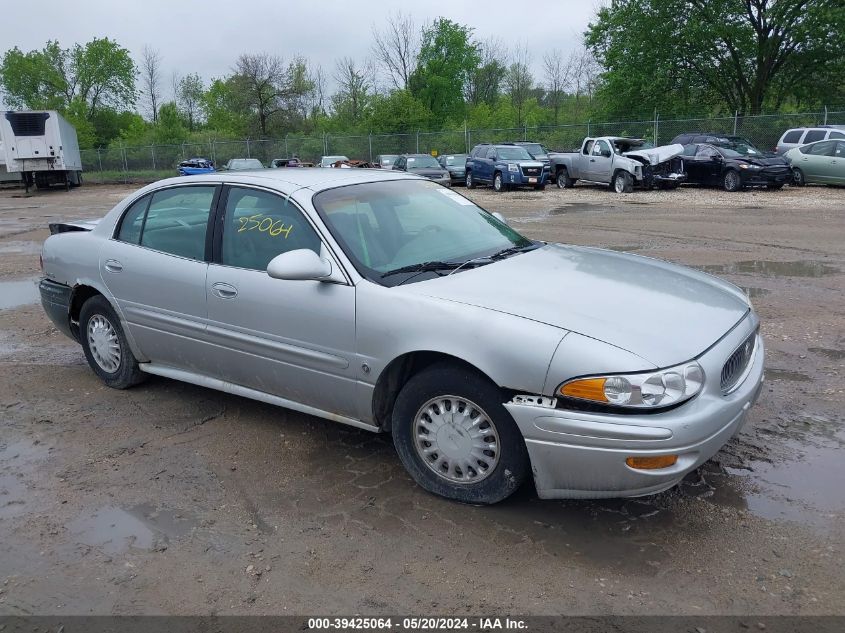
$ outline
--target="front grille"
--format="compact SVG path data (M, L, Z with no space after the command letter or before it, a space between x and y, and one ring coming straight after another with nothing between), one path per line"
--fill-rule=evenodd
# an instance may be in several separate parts
M523 175L532 177L540 175L542 168L538 167L522 167Z
M724 365L721 371L720 386L723 394L729 394L739 386L746 377L756 350L757 332L755 331L735 350Z

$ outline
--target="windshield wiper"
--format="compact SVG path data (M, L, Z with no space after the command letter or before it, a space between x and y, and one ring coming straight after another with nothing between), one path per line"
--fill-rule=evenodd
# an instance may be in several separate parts
M383 278L393 275L403 273L428 272L432 272L440 270L452 270L464 264L464 262L430 261L404 266L384 272L380 277Z
M496 260L505 258L516 253L525 252L539 248L538 244L533 243L526 246L513 246L499 251L489 256L489 259Z

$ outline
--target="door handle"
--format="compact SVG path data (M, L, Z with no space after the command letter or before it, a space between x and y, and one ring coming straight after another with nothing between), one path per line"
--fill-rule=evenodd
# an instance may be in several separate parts
M237 289L233 286L229 284L221 282L216 282L212 284L212 293L216 296L223 299L230 299L236 297L238 293Z
M122 263L114 259L110 259L105 261L104 268L109 272L114 273L118 273L122 271L123 267Z
M596 162L595 159L590 159L590 162Z

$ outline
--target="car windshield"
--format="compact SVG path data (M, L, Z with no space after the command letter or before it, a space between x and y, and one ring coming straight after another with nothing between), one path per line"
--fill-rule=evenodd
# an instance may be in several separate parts
M727 156L731 157L742 156L758 156L763 153L758 149L749 141L740 137L728 137L719 139L711 144L727 151L722 152Z
M522 144L521 146L527 150L532 157L537 158L548 158L548 150L542 145L538 143Z
M382 155L380 158L380 164L383 166L388 166L393 165L397 157L396 155Z
M464 166L466 163L467 155L463 154L457 155L447 155L444 160L447 166Z
M315 207L358 271L368 279L383 285L392 286L411 280L422 281L463 263L469 268L471 260L484 258L514 249L533 248L535 244L460 194L428 181L401 180L365 183L335 188L318 193L313 199Z
M440 168L439 164L435 158L427 155L421 156L411 156L407 157L407 168L410 169L433 168Z
M655 147L652 143L639 139L617 139L612 142L616 154L620 154L631 151L638 150L651 149Z
M257 159L232 159L229 164L229 169L234 170L264 169L262 163Z
M531 156L525 148L520 146L515 146L511 147L501 147L497 148L497 152L499 159L506 160L532 160Z

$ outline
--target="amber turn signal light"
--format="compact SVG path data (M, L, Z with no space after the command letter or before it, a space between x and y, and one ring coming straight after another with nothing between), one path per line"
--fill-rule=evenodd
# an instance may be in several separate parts
M562 386L559 391L564 396L601 402L608 402L604 392L604 388L606 380L605 378L595 378L593 379L586 379L573 381Z
M626 464L630 467L636 469L658 469L670 467L677 462L678 455L663 455L661 456L635 457L627 457Z

